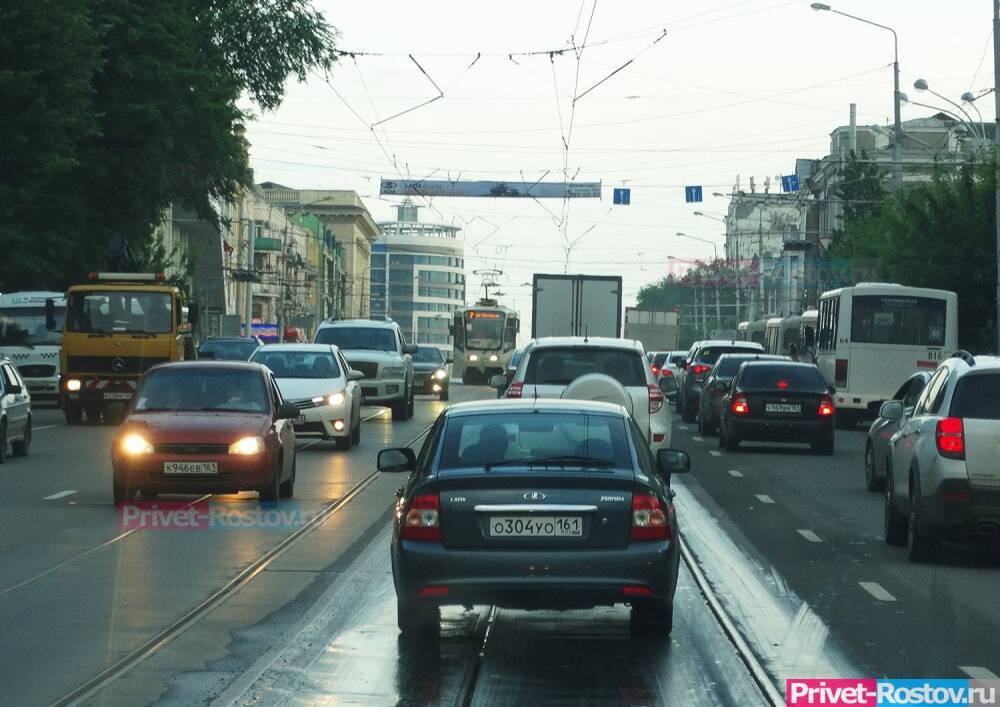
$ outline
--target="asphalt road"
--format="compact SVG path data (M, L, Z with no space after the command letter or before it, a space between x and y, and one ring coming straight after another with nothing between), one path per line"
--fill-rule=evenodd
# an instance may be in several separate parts
M763 697L689 571L682 566L673 634L668 642L640 641L629 635L627 608L561 613L447 609L440 639L413 643L398 639L387 546L390 510L400 479L372 474L378 448L416 441L445 404L418 398L416 418L400 424L376 408L368 410L360 447L341 453L325 443L300 442L294 508L315 521L307 534L292 526L201 531L151 530L124 533L111 499L108 447L113 430L102 425L67 428L55 410L37 409L32 456L0 466L0 695L10 704L50 704L67 697L84 704L283 704L287 703L504 704L548 703L761 705ZM693 472L676 483L678 512L687 544L727 616L777 686L790 676L987 676L1000 670L996 579L999 566L995 559L948 547L937 565L913 565L881 539L881 499L863 490L861 432L840 432L833 458L793 448L748 446L732 454L676 424L674 445L692 452ZM255 493L209 498L226 509L257 509ZM490 397L490 389L454 386L453 400Z

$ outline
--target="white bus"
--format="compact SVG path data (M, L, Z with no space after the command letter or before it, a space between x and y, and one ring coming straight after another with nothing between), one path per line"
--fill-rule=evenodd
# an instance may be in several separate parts
M454 339L452 378L461 378L465 384L487 383L492 375L503 373L516 348L516 339L520 324L519 315L514 311L491 300L482 299L474 306L455 311L451 332Z
M766 343L766 329L767 319L760 319L748 322L746 330L746 340L763 345Z
M826 292L820 296L816 349L816 363L828 384L836 388L835 398L840 420L847 422L876 415L881 402L888 399L914 371L922 368L932 370L957 348L957 296L954 292L884 283L861 283Z
M815 356L816 336L818 317L818 310L813 309L803 312L800 316L799 348L800 356L800 360L807 361L812 360Z
M798 357L799 347L800 316L791 316L789 317L777 317L767 320L765 340L765 348L770 354L790 356L794 353Z
M64 292L16 292L0 296L0 355L10 358L24 380L30 395L36 399L57 399L60 368L59 361L65 305ZM55 330L47 330L46 325L46 300L53 300L56 322Z

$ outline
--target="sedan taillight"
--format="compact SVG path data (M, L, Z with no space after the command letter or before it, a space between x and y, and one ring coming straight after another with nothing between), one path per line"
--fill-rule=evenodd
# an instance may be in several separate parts
M648 412L651 414L658 412L662 408L664 401L664 397L663 393L657 385L653 384L648 384Z
M632 516L631 539L635 541L644 541L667 540L672 539L672 533L666 511L659 498L650 494L633 494L632 503Z
M818 408L818 415L821 417L828 417L834 415L834 405L831 397L826 395L825 395L821 397Z
M521 398L524 384L523 382L512 382L509 386L506 392L505 397L510 398Z
M731 406L732 412L736 415L745 415L749 414L749 406L746 398L744 394L740 393L733 400Z
M414 497L404 517L400 531L400 538L404 540L431 541L440 541L441 537L439 518L440 505L438 496L434 494L427 494Z
M938 421L936 428L936 443L939 454L944 457L954 459L965 459L964 426L962 418L945 418Z
M691 372L696 375L702 375L706 373L711 370L711 366L704 364L697 364L691 367Z

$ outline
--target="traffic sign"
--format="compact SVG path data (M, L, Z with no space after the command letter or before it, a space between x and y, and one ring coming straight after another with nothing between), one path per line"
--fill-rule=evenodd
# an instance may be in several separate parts
M630 205L630 188L613 188L613 203L617 205Z
M702 186L685 186L685 200L687 203L702 202Z
M799 184L798 177L795 173L790 175L785 175L781 176L782 192L797 192L799 189Z

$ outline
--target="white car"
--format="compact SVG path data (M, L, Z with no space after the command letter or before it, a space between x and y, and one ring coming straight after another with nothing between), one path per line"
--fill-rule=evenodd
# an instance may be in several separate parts
M560 398L604 401L623 405L644 433L653 453L670 447L672 416L663 391L653 375L641 343L633 340L597 337L553 337L533 340L525 349L524 356L504 397L511 398ZM669 376L661 382L673 393L675 383Z
M251 361L265 365L273 372L281 394L287 402L296 406L301 413L294 423L295 436L316 436L326 439L333 439L338 448L346 450L359 443L361 434L361 408L362 397L358 382L362 377L361 373L352 369L338 347L327 344L290 344L267 344L254 352Z

